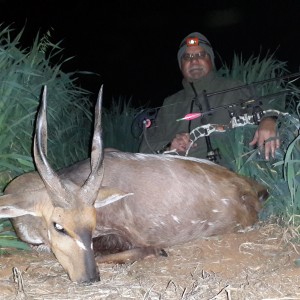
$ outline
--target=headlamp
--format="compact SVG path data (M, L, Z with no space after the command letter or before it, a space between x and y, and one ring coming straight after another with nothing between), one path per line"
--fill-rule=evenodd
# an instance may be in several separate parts
M185 45L188 47L202 45L200 44L204 44L212 48L212 47L208 41L202 40L197 37L190 37L185 40L184 40L180 46L180 48Z
M195 37L196 38L187 38L186 40L186 44L189 48L189 46L194 46L199 45L199 38Z

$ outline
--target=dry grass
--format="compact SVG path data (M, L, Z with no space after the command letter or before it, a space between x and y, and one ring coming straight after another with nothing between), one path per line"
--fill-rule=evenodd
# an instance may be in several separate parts
M233 300L270 299L300 299L300 270L294 262L298 260L299 245L296 240L300 235L295 236L298 228L283 228L276 224L267 224L251 231L215 237L167 249L169 257L146 260L122 265L100 264L101 281L90 285L81 285L70 282L63 269L51 254L30 253L25 255L16 254L1 257L0 280L1 295L0 299L34 299L38 300L63 299L141 299L145 300L168 299L176 300L195 299Z

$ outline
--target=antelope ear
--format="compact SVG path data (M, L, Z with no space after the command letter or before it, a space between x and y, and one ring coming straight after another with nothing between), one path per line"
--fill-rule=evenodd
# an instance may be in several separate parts
M39 207L38 203L41 203L42 198L48 197L44 189L39 189L41 190L27 191L23 193L7 194L0 197L0 218L12 218L21 216L26 215L39 216L41 215L37 209Z
M115 188L105 187L101 187L98 194L97 198L94 204L94 206L96 209L110 204L114 202L122 199L128 196L133 195L133 193L126 193L121 190Z

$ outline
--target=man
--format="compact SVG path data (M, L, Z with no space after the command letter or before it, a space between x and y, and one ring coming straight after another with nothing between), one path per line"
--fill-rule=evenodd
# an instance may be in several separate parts
M224 109L215 110L213 114L207 115L203 117L188 121L176 121L190 113L204 112L211 108L219 107L228 104L236 103L240 100L244 100L251 99L251 94L249 90L245 88L231 91L213 96L205 100L204 93L211 93L243 85L242 83L217 76L215 71L214 54L211 44L205 36L197 32L189 34L182 42L177 55L179 66L183 76L183 89L165 99L163 105L159 111L154 125L145 131L146 136L143 140L140 148L140 152L149 153L162 153L165 151L173 151L183 156L188 149L188 155L200 158L208 158L213 160L210 151L212 150L211 143L215 137L213 133L209 138L201 137L191 145L191 138L190 133L193 129L205 124L229 124L231 119L228 110ZM272 114L263 117L250 144L252 146L256 146L264 150L264 155L267 160L275 155L275 151L279 146L280 142L276 134L276 120Z

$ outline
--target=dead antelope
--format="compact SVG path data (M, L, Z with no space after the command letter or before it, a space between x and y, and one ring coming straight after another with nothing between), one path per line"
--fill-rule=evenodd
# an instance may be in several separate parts
M51 249L72 280L78 282L90 282L100 280L94 253L104 251L112 254L100 256L99 262L122 262L128 259L134 260L165 253L162 248L195 240L204 237L226 233L254 224L257 218L261 200L267 196L267 190L254 181L240 176L220 166L205 160L162 155L133 154L113 151L104 154L101 135L101 113L102 91L101 87L95 111L95 122L91 158L56 172L49 165L46 155L47 144L46 87L43 92L42 102L37 119L34 143L34 158L38 172L27 173L13 180L5 190L5 195L0 198L0 218L12 218L15 230L21 239L40 248Z

